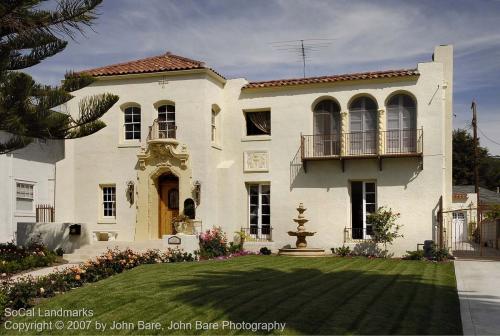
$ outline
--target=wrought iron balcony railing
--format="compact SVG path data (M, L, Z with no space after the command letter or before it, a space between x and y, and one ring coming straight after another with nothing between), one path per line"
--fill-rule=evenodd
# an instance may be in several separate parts
M246 236L247 236L246 241L252 241L263 242L272 241L272 230L273 228L269 225L262 225L262 227L252 226L245 228L241 228L242 231L245 232Z
M315 159L319 159L382 156L418 156L422 154L423 146L423 129L403 129L401 130L375 131L369 131L329 134L301 135L301 156L302 160Z
M170 139L176 139L176 134L177 126L173 122L161 121L155 119L153 123L149 128L149 132L147 140Z
M423 137L423 129L403 129L401 130L389 130L381 132L382 136L383 145L382 147L385 155L416 153L422 153Z
M372 239L371 235L372 231L371 227L363 228L357 228L348 227L344 228L344 243L353 242L357 242L368 241Z

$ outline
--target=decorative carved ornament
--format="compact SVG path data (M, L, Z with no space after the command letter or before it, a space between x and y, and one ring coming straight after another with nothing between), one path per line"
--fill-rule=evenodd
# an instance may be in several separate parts
M187 169L187 162L189 155L186 144L184 145L172 142L163 142L159 141L157 142L149 142L147 149L141 149L141 153L138 154L138 158L139 168L143 171L146 167L146 165L153 165L159 167L163 167L180 166L181 169Z
M245 151L244 154L244 172L258 172L269 171L269 155L267 151Z

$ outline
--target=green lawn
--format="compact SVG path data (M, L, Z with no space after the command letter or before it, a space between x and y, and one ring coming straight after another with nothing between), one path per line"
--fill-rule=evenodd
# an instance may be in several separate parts
M231 333L250 334L254 332L222 329L208 331L196 330L196 321L217 322L221 328L223 321L268 322L276 321L286 323L285 334L461 334L461 322L453 263L445 263L357 258L301 258L266 256L248 256L225 261L150 265L142 266L94 284L85 286L41 303L35 308L46 309L69 309L88 308L94 311L94 317L79 319L91 321L88 331L57 330L46 330L38 334L223 334ZM161 322L164 329L155 331L133 330L109 331L112 321L130 321L136 326L138 321ZM193 329L173 331L168 330L171 321L191 322ZM16 318L10 322L56 321L62 318L32 318ZM107 324L108 331L102 333L95 329L95 321ZM16 334L3 329L0 333ZM79 320L65 317L65 321ZM254 334L266 334L265 330ZM273 334L281 333L274 329Z

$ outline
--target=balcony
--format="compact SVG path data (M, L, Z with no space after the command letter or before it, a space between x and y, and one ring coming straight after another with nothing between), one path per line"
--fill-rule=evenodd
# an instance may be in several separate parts
M173 122L162 121L158 121L156 118L153 123L149 128L149 131L147 139L148 142L154 141L163 142L172 142L177 143L176 137L176 133L177 127Z
M300 153L303 166L305 170L307 166L307 161L318 160L340 160L342 163L342 169L344 172L344 160L351 159L358 159L375 158L379 159L379 166L382 171L382 159L393 157L422 157L423 151L423 129L407 129L403 130L373 131L356 132L337 134L315 135L301 135L301 142Z

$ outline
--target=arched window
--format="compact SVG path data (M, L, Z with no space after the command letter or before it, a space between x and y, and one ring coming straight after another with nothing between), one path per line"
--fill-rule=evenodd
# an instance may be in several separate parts
M339 155L340 151L340 136L339 138L340 130L340 107L333 99L327 99L319 102L314 108L313 114L314 130L314 156L322 156Z
M350 132L346 139L349 144L350 155L376 154L377 148L377 104L372 98L364 96L354 99L349 106Z
M140 107L132 106L133 107L128 107L124 109L124 132L125 132L124 136L125 140L141 140L141 111Z
M184 201L184 215L190 218L191 219L195 219L196 215L195 216L196 210L195 203L193 199L189 198Z
M416 105L414 99L410 96L406 94L396 94L389 99L387 103L387 122L386 151L389 153L401 153L412 152L416 150Z
M219 115L221 110L218 105L214 104L213 103L211 110L211 140L213 144L219 144L220 140L220 115Z
M175 111L175 105L171 104L163 105L158 107L158 118L159 138L176 138L176 134Z

